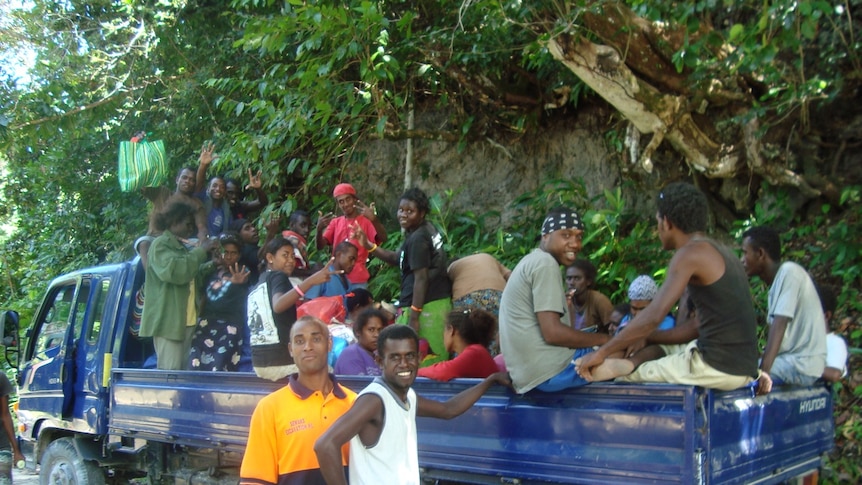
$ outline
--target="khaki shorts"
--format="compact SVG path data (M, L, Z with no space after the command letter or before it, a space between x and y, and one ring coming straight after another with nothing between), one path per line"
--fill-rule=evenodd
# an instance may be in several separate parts
M717 370L705 362L697 346L697 340L682 345L661 345L667 356L656 360L643 363L629 375L618 378L619 382L660 382L692 385L721 390L732 390L745 386L753 381L754 377L731 375Z

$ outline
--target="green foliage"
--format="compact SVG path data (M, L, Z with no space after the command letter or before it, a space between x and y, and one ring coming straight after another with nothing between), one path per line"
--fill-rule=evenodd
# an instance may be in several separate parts
M22 221L7 249L14 267L16 284L29 285L27 270L40 277L91 262L117 259L129 253L129 242L143 230L144 203L138 196L117 192L113 171L117 143L141 128L166 141L173 168L192 163L202 141L214 139L222 156L211 169L241 179L247 168L263 169L265 189L281 196L273 209L285 216L293 206L320 207L319 190L347 177L366 157L359 147L368 137L404 137L410 107L443 111L446 121L421 135L459 141L459 147L499 129L519 134L535 133L551 115L540 108L563 88L570 89L569 105L576 108L586 91L568 69L552 59L541 43L562 29L590 36L578 22L585 11L615 2L522 2L498 0L415 2L233 0L227 9L224 4L200 1L128 2L36 2L12 12L26 41L3 37L4 46L25 42L35 58L31 85L17 87L4 67L0 108L0 146L11 166L5 190L13 202L2 215ZM832 6L820 1L773 1L766 10L759 1L733 4L706 0L689 3L631 0L625 3L646 19L686 26L688 38L675 58L694 84L729 80L735 72L759 77L755 87L764 89L755 108L781 114L840 89L840 75L858 63L852 3ZM451 242L468 237L473 248L492 248L513 260L526 249L510 247L510 238L535 236L538 228L519 226L487 236L476 228L492 225L499 215L474 213L463 215L447 234ZM621 221L626 233L639 238L646 229ZM12 287L2 300L20 297L21 289ZM719 50L723 40L735 48ZM608 138L621 148L619 135Z
M700 0L693 2L657 2L637 0L628 2L639 15L655 20L673 19L674 24L686 26L686 37L682 48L672 54L672 60L678 72L688 73L694 84L705 86L730 82L730 76L739 75L746 79L757 78L756 102L747 116L763 116L776 122L795 110L801 110L801 120L807 130L809 106L813 103L833 99L843 87L844 72L860 71L858 22L853 15L858 13L858 2L830 2L815 0L762 2L758 1L720 2L713 0ZM727 45L732 47L722 55L718 55Z
M584 242L586 257L598 267L597 280L597 288L608 296L613 302L620 303L627 300L627 290L630 283L640 274L650 275L661 285L669 256L662 249L654 230L655 224L651 219L646 221L634 213L628 212L622 195L624 190L621 186L612 190L607 188L602 195L593 199L595 208L587 212L586 217L588 230Z
M860 284L862 280L862 222L860 211L862 186L847 186L843 188L837 208L823 203L806 219L792 216L789 193L782 189L776 189L765 184L761 188L760 200L769 202L757 204L751 218L735 223L735 234L737 241L744 230L757 225L767 225L782 231L783 258L796 261L805 266L817 283L833 287L838 299L838 308L832 323L847 340L851 355L848 367L853 375L862 354L862 329L859 325L859 317L862 313L860 298ZM823 477L825 483L856 483L862 475L858 458L862 450L862 422L858 418L860 411L859 398L862 394L862 386L852 376L835 384L836 444L841 451L830 456L828 473ZM767 286L757 281L752 286L761 321L765 322ZM765 334L766 328L763 324L760 333Z
M217 47L229 47L234 32L219 14L220 7L187 2L161 2L157 5L134 3L35 2L28 9L13 12L27 33L27 46L35 60L30 83L7 91L9 98L0 102L13 136L0 138L4 163L3 221L15 221L10 236L0 243L2 273L10 277L0 289L0 303L17 308L32 308L46 280L69 270L107 261L117 261L131 256L131 242L146 229L147 206L139 194L119 192L116 173L118 143L140 130L149 131L154 139L164 139L173 170L194 160L197 147L223 122L212 113L213 95L200 85L229 62L242 60L235 54Z

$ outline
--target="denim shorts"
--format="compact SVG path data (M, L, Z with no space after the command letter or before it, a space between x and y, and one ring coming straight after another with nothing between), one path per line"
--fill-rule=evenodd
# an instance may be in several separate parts
M593 347L586 348L576 349L568 365L559 373L537 386L536 389L546 392L555 392L563 389L580 387L590 383L579 375L575 369L574 361L594 351Z

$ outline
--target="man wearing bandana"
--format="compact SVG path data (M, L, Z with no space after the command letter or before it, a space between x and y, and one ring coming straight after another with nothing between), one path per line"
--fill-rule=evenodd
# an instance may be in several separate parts
M501 299L499 330L501 348L515 391L525 393L533 389L549 392L584 385L588 383L575 372L573 361L608 340L608 335L583 332L572 328L560 267L572 265L581 249L584 225L575 211L560 207L550 211L544 221L540 245L520 261L511 274Z

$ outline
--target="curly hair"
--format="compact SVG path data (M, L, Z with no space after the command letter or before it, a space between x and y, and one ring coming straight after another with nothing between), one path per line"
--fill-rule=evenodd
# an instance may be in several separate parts
M387 317L380 311L372 308L362 311L353 323L353 332L357 339L367 325L368 325L372 318L377 318L385 327L387 322Z
M338 244L335 248L333 252L334 255L342 254L348 251L353 250L358 251L357 245L352 242L348 240L349 241L343 241Z
M219 242L222 247L226 245L235 245L239 251L243 246L240 236L236 232L230 231L222 233L219 237Z
M818 284L814 284L821 301L821 305L824 313L828 312L830 313L834 313L837 307L837 301L835 293L831 287Z
M467 344L479 344L486 348L491 343L497 324L496 318L488 312L477 308L469 308L464 310L455 310L449 313L447 317L447 326L454 328Z
M659 216L666 218L675 226L679 228L683 233L688 234L706 231L707 227L708 211L707 200L702 192L689 183L677 182L666 186L658 195L657 206Z
M155 219L156 227L162 231L166 230L178 222L186 220L190 218L194 219L195 214L197 210L194 206L186 202L180 201L174 201L164 208L164 210L156 215Z
M779 234L776 230L766 226L756 226L745 231L742 235L744 241L747 237L754 248L764 250L771 259L776 262L780 260L781 256L781 244Z
M419 342L419 335L408 325L402 325L394 324L386 327L381 331L378 337L378 354L381 358L384 357L382 353L385 346L386 340L404 340L408 339L413 340L415 346L418 352Z
M406 200L414 202L418 210L423 213L428 214L430 210L430 203L426 194L419 188L414 187L405 191L401 196L399 200Z

